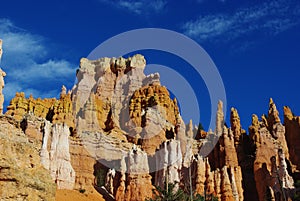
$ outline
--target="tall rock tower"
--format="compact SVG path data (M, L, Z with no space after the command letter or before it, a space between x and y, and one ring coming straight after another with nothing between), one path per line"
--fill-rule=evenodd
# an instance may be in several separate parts
M4 87L4 78L6 75L6 74L0 67L0 114L3 114L3 110L4 96L2 92L2 91ZM1 62L2 54L2 41L0 38L0 60Z

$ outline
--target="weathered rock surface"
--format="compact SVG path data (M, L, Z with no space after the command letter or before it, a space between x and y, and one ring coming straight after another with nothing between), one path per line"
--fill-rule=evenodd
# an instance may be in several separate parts
M50 99L43 99L37 98L39 99L34 99L30 94L30 98L26 98L24 93L22 92L20 93L16 93L15 97L10 101L10 105L7 108L6 116L7 115L14 117L17 121L21 121L22 120L24 115L28 113L32 113L37 117L39 117L46 118L49 111L51 107L55 102L56 101L54 98Z
M78 112L79 118L77 122L78 133L84 140L89 148L89 152L95 153L97 159L110 161L117 160L121 160L131 148L132 144L141 145L141 147L148 155L154 155L156 150L168 138L176 138L175 127L180 118L176 100L172 101L166 88L159 85L159 74L154 74L146 77L143 72L145 65L145 58L139 54L128 59L118 58L105 58L93 61L89 61L85 59L81 60L81 67L77 75L79 82L73 89L73 105ZM125 185L130 177L130 183L135 181L135 176L130 175L126 180L122 176L120 184L118 188L116 197L122 197L122 191L128 191ZM124 196L129 193L123 193ZM149 174L144 177L148 178ZM90 78L93 81L89 82Z
M84 144L80 138L75 138L71 137L70 139L69 137L69 143L70 159L71 165L75 173L75 178L74 189L83 189L87 190L94 189L94 186L97 185L96 176L95 174L96 170L95 168L96 160L87 150L84 145Z
M286 161L287 161L286 154L288 155L288 151L286 143L284 133L285 133L284 126L280 122L277 109L272 99L270 99L269 108L268 118L262 117L262 121L258 120L257 116L253 116L253 120L252 124L249 129L250 135L253 141L255 148L254 175L259 200L262 201L266 199L267 191L270 191L269 195L272 199L277 200L292 200L292 192L294 188L294 182L287 170L287 166Z
M0 67L0 114L4 113L3 112L3 110L4 96L2 92L5 84L4 83L4 78L6 75L6 74ZM0 64L1 62L3 50L2 52L2 41L0 38Z
M153 83L159 82L159 75L157 74L146 77L143 72L145 65L145 58L141 55L136 55L127 59L121 58L103 58L92 61L85 59L81 59L80 68L77 74L78 82L73 88L72 92L74 111L81 116L81 113L92 94L95 94L94 103L95 101L93 112L95 116L97 116L99 127L103 129L110 129L114 126L124 129L126 121L129 121L129 101L134 92L141 87ZM86 118L86 121L92 121Z
M130 120L128 124L130 134L132 138L136 141L141 140L142 147L148 154L153 155L156 149L158 149L160 144L168 139L172 139L176 137L175 127L178 123L179 119L179 111L176 100L171 100L169 93L165 87L158 85L152 85L143 87L135 91L130 100L129 110Z
M69 147L69 138L70 134L69 127L64 124L56 124L52 126L51 137L51 141L50 150L43 150L40 152L46 152L46 154L41 154L41 160L45 160L45 164L49 163L49 166L50 174L54 181L56 181L58 189L73 189L75 182L75 172L71 164L71 161ZM49 138L49 133L45 132L43 136ZM43 143L48 143L45 139ZM47 151L50 154L47 157ZM49 162L47 160L49 157ZM48 167L45 165L46 169ZM43 144L43 148L45 145ZM42 157L45 156L45 158Z
M284 109L284 118L285 134L287 143L289 150L290 159L292 163L292 171L297 174L295 175L298 180L300 179L300 174L299 176L300 168L300 145L299 147L300 139L300 117L294 115L289 107L285 106Z
M119 187L116 194L116 200L125 201L135 201L144 200L147 198L152 198L152 191L153 187L151 181L151 177L149 173L148 158L146 153L138 148L133 148L127 155L128 161L126 165L123 157L121 164L121 174L122 174ZM125 171L129 172L128 173L126 178Z
M49 172L45 169L43 167L40 162L39 151L39 146L34 142L29 141L25 134L23 132L18 126L17 122L13 119L1 116L0 119L0 200L6 201L25 200L55 200L55 183L51 178Z
M235 201L244 199L243 193L242 180L242 175L241 168L238 161L238 154L237 150L240 142L241 131L239 119L238 115L236 110L232 109L231 117L232 123L232 128L227 128L224 124L224 115L222 109L222 103L220 102L219 104L216 123L216 135L221 135L218 142L208 157L209 160L207 161L206 170L208 177L207 183L209 188L209 193L214 194L223 201L224 200L235 200Z
M182 165L182 161L183 161L181 152L180 141L171 139L170 141L167 141L162 144L160 148L156 153L156 167L157 171L155 177L155 184L156 186L165 187L165 182L169 183L176 184L174 189L177 190L179 186L180 180L180 172Z
M26 114L23 119L21 123L21 127L24 132L29 139L36 142L41 148L40 151L41 163L45 168L54 172L56 168L65 168L69 169L70 173L75 174L75 183L74 180L74 176L67 177L62 179L62 183L72 181L70 185L66 188L62 186L58 186L58 188L66 189L70 189L72 185L76 189L83 189L83 188L87 190L91 188L95 185L94 165L96 164L96 159L92 157L90 153L86 149L81 139L71 136L70 129L67 124L53 124L45 119L36 117L32 114ZM50 154L51 148L54 153L53 161L59 163L61 167L57 167L57 164L53 164L50 159ZM57 175L56 173L52 175L53 180L58 182L57 177L59 177L59 174L64 174L57 170ZM55 129L58 125L63 128L58 133L54 133ZM62 152L64 153L56 153L56 151ZM58 135L58 137L54 137L53 135ZM56 158L58 157L63 157L60 159ZM53 142L54 139L57 142Z
M3 89L5 85L4 80L4 76L5 78L6 74L0 67L0 114L4 113L3 112L3 106L4 100ZM0 56L0 61L1 59L1 54ZM1 51L0 53L2 53Z
M63 85L62 90L59 101L54 98L48 99L49 98L43 99L39 98L35 99L30 94L29 98L26 98L24 92L16 93L16 96L10 101L10 105L7 108L6 116L7 115L11 116L18 121L23 120L25 114L31 114L37 117L43 118L48 120L52 122L53 124L58 123L65 123L70 127L75 129L74 119L73 115L71 97L70 91L67 95L66 89Z
M54 124L64 123L65 124L70 128L75 129L75 123L73 114L71 97L71 93L70 90L67 94L65 86L62 86L61 94L60 95L60 99L56 101L55 102L50 109L48 116L51 122Z
M166 183L175 183L175 191L180 188L186 191L192 190L194 194L213 195L222 201L265 200L267 194L273 201L292 200L295 180L300 178L300 148L300 118L293 115L288 107L284 107L284 126L280 122L279 113L273 100L270 100L268 113L259 119L256 115L252 115L252 124L249 128L249 136L242 127L239 114L235 107L231 109L229 128L225 123L222 102L219 102L216 117L216 127L214 131L207 132L193 125L192 120L186 126L180 115L176 99L172 100L167 89L160 85L159 74L144 75L146 61L142 54L127 58L103 58L96 60L81 59L77 74L78 82L69 92L63 85L59 99L35 99L31 96L27 99L24 93L17 93L11 102L6 113L7 119L12 119L22 130L12 130L17 133L24 131L25 137L40 147L40 165L46 168L59 189L84 189L92 193L94 186L101 187L108 197L118 201L141 200L152 197L154 185L164 188Z

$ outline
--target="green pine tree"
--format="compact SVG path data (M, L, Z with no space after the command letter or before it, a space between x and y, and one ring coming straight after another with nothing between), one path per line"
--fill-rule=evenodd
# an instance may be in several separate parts
M155 195L155 198L146 199L146 201L217 201L219 200L214 196L212 195L206 195L206 197L203 196L198 194L197 195L193 195L192 200L191 199L191 197L181 189L177 190L179 191L174 192L175 184L169 183L164 190L162 187L156 186L156 189L153 190L153 194Z

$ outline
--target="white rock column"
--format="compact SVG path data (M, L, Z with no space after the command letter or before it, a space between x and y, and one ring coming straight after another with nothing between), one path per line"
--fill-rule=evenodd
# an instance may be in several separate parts
M5 78L6 74L0 67L0 115L3 114L3 109L4 97L3 92L2 92L5 85L4 80L4 76ZM2 52L2 41L0 38L0 62L1 64Z
M175 191L177 191L179 186L180 178L179 174L182 167L182 156L180 144L180 141L171 139L173 140L164 142L161 147L161 148L157 153L156 158L158 170L155 177L156 179L155 183L159 186L164 187L164 182L176 184L174 190Z
M49 170L50 166L49 153L47 145L48 145L48 140L51 133L52 124L49 121L45 120L44 120L43 137L42 142L42 146L40 154L41 159L41 163L44 167L45 168Z
M69 139L70 133L69 128L67 125L63 124L56 124L52 126L52 139L50 151L50 173L53 179L56 181L58 190L59 189L73 189L75 182L75 172L71 164L71 161L69 149Z

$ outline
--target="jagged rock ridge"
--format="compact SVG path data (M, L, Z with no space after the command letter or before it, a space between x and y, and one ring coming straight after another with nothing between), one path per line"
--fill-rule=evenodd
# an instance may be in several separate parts
M141 55L136 55L127 59L121 58L103 58L91 61L84 58L80 60L80 68L77 73L78 82L68 93L66 88L62 87L60 99L35 99L31 96L27 99L24 93L17 93L15 98L11 102L5 115L13 118L18 122L29 139L37 140L41 148L40 153L41 164L46 168L59 189L90 189L96 186L104 186L107 195L116 200L142 200L153 196L152 191L156 185L165 188L165 181L175 183L175 189L188 187L195 194L212 194L222 201L257 200L262 201L266 199L279 200L292 200L295 180L299 179L300 164L298 147L300 127L299 117L294 116L288 107L284 107L284 126L281 122L275 103L270 99L268 115L259 118L254 114L252 118L252 124L249 128L249 136L242 128L238 112L235 108L231 108L230 127L225 126L222 102L218 105L216 128L214 132L207 132L197 129L191 121L186 127L180 115L176 99L172 100L166 88L160 85L159 74L154 74L147 76L143 73L146 63L145 58ZM201 148L212 149L210 154L205 158L199 152ZM216 146L212 147L213 140L217 140Z

